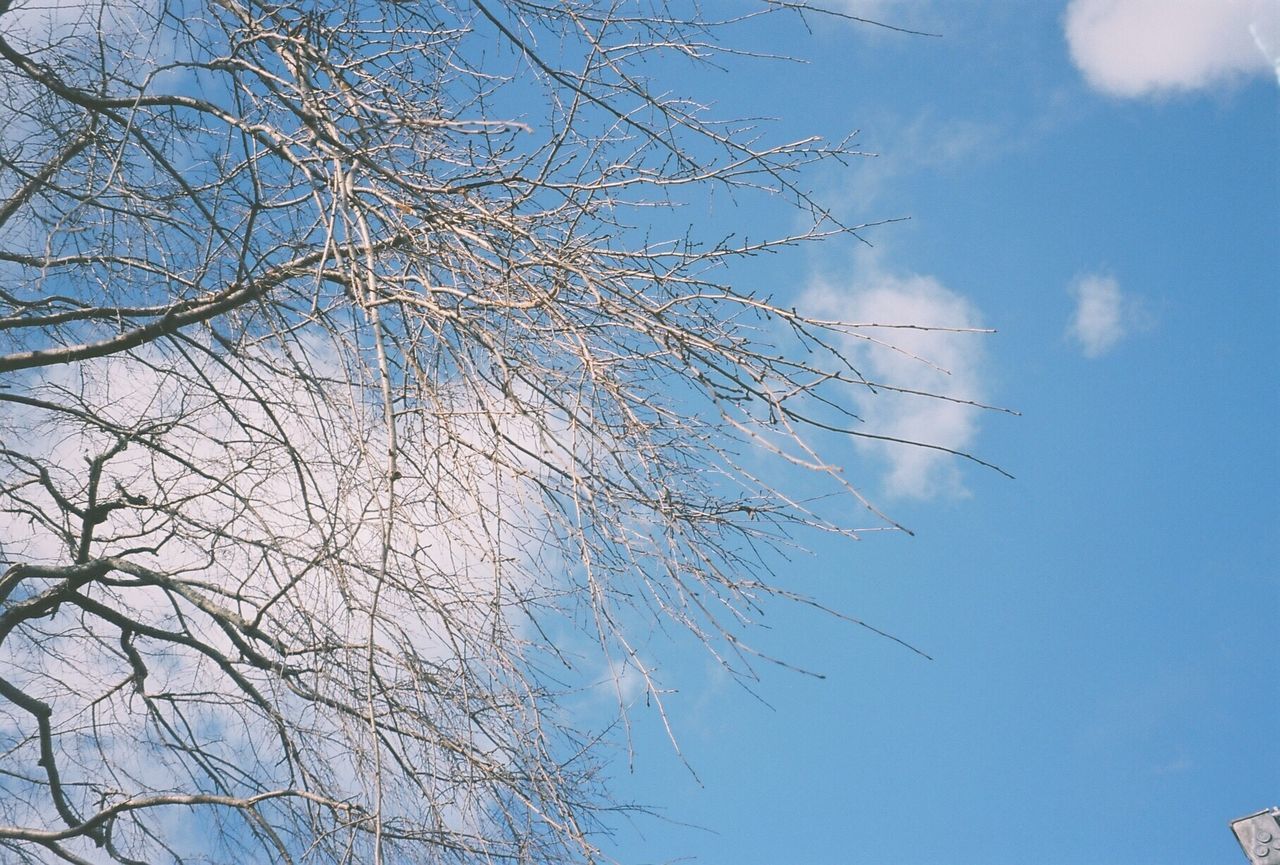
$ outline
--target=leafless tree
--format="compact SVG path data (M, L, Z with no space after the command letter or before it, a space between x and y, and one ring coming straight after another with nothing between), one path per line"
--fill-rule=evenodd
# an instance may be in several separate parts
M598 769L601 730L582 726L570 702L598 669L636 671L651 702L662 698L624 624L644 614L688 628L738 674L750 676L753 655L740 633L762 600L791 592L769 577L766 551L805 527L853 535L861 512L873 528L892 528L809 442L816 436L867 434L845 408L849 386L869 387L839 347L887 331L816 319L725 282L730 261L833 235L853 235L801 186L805 167L851 154L848 143L770 140L768 131L713 120L704 107L645 78L647 69L695 68L717 56L723 26L653 0L354 0L333 5L232 0L83 0L42 10L31 0L0 4L0 858L7 862L554 862L596 860L600 814L610 803ZM723 191L787 202L806 222L794 235L741 242L701 237L673 207ZM819 508L817 492L788 495L776 481L799 466L847 498ZM795 14L799 4L763 2L746 14Z

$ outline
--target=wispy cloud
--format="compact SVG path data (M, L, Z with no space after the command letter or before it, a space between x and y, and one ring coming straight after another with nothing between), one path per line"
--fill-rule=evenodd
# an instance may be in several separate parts
M971 302L928 275L891 275L875 270L847 285L823 281L809 291L808 304L860 325L846 336L843 348L871 385L853 388L852 397L867 434L911 442L923 442L963 453L973 445L978 429L978 411L966 401L981 401L984 390L982 337L964 330L977 328L981 315ZM923 499L966 494L954 456L943 451L876 439L861 439L858 447L886 464L885 491L892 496Z
M922 0L826 0L813 3L815 7L827 9L861 19L865 22L872 22L890 27L911 29L921 26L923 20L931 16L931 4ZM872 32L863 35L876 35Z
M840 197L849 204L854 221L884 217L887 208L900 208L905 205L898 199L903 190L903 182L923 175L945 177L969 165L980 164L1019 146L1021 142L1019 135L999 122L957 117L938 117L933 111L926 109L909 119L891 116L878 118L871 125L873 132L864 146L876 157L853 162L848 170L832 176L832 181L841 190Z
M1091 358L1099 357L1111 350L1131 331L1137 317L1137 308L1133 301L1123 295L1116 278L1095 274L1088 274L1078 277L1068 289L1077 302L1066 332L1079 346L1085 356Z
M1277 69L1276 35L1280 28L1280 4L1267 0L1072 0L1065 14L1064 28L1072 59L1093 88L1115 96L1138 97L1160 92L1197 90Z

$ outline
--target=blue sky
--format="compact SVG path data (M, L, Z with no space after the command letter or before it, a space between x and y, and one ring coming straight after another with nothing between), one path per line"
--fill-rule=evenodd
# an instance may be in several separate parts
M1280 398L1276 387L1280 260L1280 1L1270 0L828 0L834 9L941 36L910 35L834 17L772 15L744 21L723 36L748 52L804 57L805 64L722 56L723 68L650 68L656 85L712 102L715 117L765 117L770 142L816 134L838 141L853 129L866 156L805 179L846 223L892 221L861 232L867 243L834 242L746 260L730 271L735 285L836 319L994 329L994 334L897 332L896 344L948 371L851 340L845 347L863 371L895 383L1013 409L1016 413L850 390L849 398L872 432L931 441L1000 465L1016 478L938 452L825 441L866 495L915 534L869 533L859 544L808 535L813 553L776 561L778 582L916 645L933 659L802 605L773 604L747 636L754 646L823 678L762 666L763 680L748 693L688 636L636 627L633 640L661 683L683 761L633 675L624 679L635 756L610 765L614 793L657 814L619 820L604 849L621 863L1065 865L1241 863L1227 821L1280 802L1276 644L1280 626ZM697 236L776 236L798 229L793 209L746 196L656 212L655 236L692 220ZM598 693L590 689L568 708L594 721ZM706 0L707 15L738 13L738 0Z
M945 361L953 376L921 381L1019 410L1020 416L909 404L859 405L873 424L968 449L1017 475L1014 481L967 463L851 448L841 455L877 503L917 533L819 546L780 569L780 580L921 646L934 661L809 610L772 607L756 643L827 676L822 680L770 670L753 698L689 647L654 648L681 745L700 781L675 757L653 712L635 708L636 769L615 768L620 793L671 818L622 824L611 852L625 863L1230 863L1243 861L1227 821L1280 801L1280 758L1273 744L1280 703L1274 676L1280 607L1280 456L1275 337L1280 330L1280 115L1276 71L1277 6L1263 1L846 2L849 12L943 35L919 38L815 16L806 29L775 16L738 31L746 46L808 58L808 65L746 63L702 80L726 115L771 115L788 132L836 137L857 128L861 147L880 154L815 179L839 214L854 221L911 217L865 233L873 248L838 244L754 263L738 279L846 316L995 327L991 337L937 335L918 350ZM721 207L711 219L767 225L777 214ZM929 376L866 354L887 373Z

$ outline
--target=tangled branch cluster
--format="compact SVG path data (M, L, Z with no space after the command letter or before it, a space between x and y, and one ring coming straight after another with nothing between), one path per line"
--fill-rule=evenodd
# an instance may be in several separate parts
M810 139L771 146L646 80L642 70L712 58L718 24L679 16L662 3L356 0L330 7L240 0L94 0L43 14L18 2L0 16L0 431L0 856L7 862L553 862L596 858L598 818L606 804L593 729L580 730L565 702L599 654L649 674L622 624L626 610L648 611L689 628L737 671L750 669L738 628L774 587L757 552L799 526L851 532L774 487L769 462L802 465L857 495L805 442L810 431L850 428L840 390L860 378L836 347L858 327L813 319L718 281L725 262L854 229L835 222L799 185L803 167L849 153ZM787 198L808 221L795 235L747 244L701 244L676 230L669 208L714 187Z

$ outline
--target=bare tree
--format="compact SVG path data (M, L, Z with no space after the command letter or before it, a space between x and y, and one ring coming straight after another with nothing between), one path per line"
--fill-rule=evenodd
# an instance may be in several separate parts
M647 614L687 627L739 675L753 675L741 629L766 597L792 594L769 578L766 551L803 527L855 535L854 512L891 529L809 442L814 435L866 435L846 408L849 386L893 387L863 380L839 347L887 331L813 318L725 282L729 261L858 229L838 222L802 187L804 167L851 154L847 143L769 140L767 132L712 120L705 108L646 79L644 70L715 59L721 23L682 15L661 1L363 0L329 6L236 0L93 0L47 9L0 2L0 660L0 857L7 862L543 862L597 859L599 815L610 803L598 769L600 730L582 729L568 700L602 661L640 671L650 700L662 699L624 625ZM807 222L795 235L742 242L701 238L670 208L721 191L787 201ZM775 481L798 465L846 496L841 505L785 493ZM799 4L763 2L749 14L794 13Z

